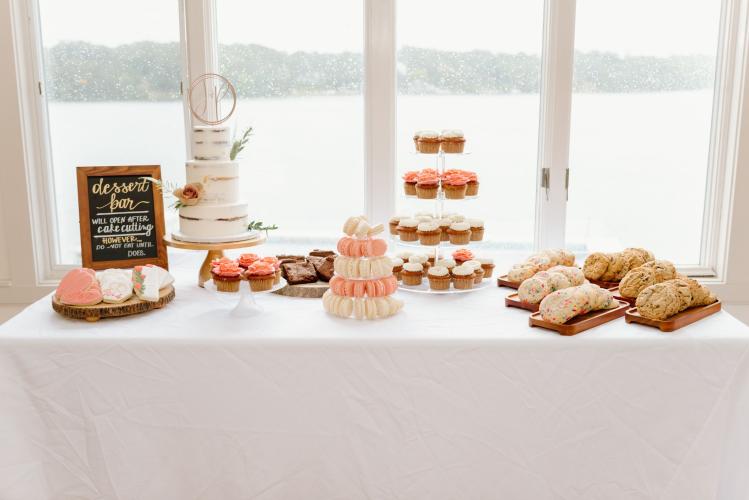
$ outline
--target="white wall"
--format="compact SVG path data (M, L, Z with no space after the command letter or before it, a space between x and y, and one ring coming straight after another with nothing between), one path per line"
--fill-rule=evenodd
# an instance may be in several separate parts
M26 166L21 122L22 110L19 95L15 56L16 52L13 45L13 28L11 20L11 0L0 0L0 66L3 70L3 76L0 80L0 108L2 115L0 122L0 150L4 159L0 166L0 303L27 303L52 290L51 286L40 287L34 256L30 223L29 184ZM749 304L749 213L749 91L743 89L743 108L738 117L741 127L735 190L733 196L732 224L730 233L726 282L710 286L727 302ZM37 82L25 82L33 86Z

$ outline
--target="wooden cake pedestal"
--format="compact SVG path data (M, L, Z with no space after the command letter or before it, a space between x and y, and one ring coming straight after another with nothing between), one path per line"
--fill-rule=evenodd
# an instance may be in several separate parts
M258 233L255 238L233 242L221 243L195 243L182 241L174 239L171 234L163 236L163 240L167 246L180 249L197 250L207 251L206 256L200 268L198 275L198 286L204 287L205 282L212 279L211 272L211 262L224 256L224 250L247 248L260 245L266 242L266 238L262 233Z

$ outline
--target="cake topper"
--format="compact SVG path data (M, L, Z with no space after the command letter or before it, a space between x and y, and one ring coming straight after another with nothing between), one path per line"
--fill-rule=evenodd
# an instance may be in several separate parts
M228 120L232 115L236 108L237 97L235 88L228 79L220 75L212 73L208 73L200 76L192 82L188 97L191 113L199 121L207 125L218 125Z

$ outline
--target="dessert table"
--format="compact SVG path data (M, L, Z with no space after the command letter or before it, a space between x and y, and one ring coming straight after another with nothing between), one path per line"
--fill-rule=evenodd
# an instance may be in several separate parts
M325 315L320 301L263 294L257 298L266 312L253 318L231 317L225 304L194 284L195 256L171 255L177 297L165 308L144 315L86 323L55 315L46 296L0 328L0 498L7 500L80 499L476 499L737 499L749 496L749 329L724 311L671 335L620 319L571 338L528 326L528 312L503 306L504 296L513 290L493 287L473 294L441 296L398 293L407 305L397 316L379 321L344 320Z

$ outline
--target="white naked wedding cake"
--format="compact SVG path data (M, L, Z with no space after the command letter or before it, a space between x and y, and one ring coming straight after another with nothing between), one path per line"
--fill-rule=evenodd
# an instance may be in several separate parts
M249 219L247 202L240 199L239 186L239 162L230 160L230 153L232 148L231 127L221 126L195 126L192 132L192 147L194 160L186 162L186 185L175 193L179 199L179 232L174 234L175 238L184 241L204 243L231 242L250 238L255 233L248 231Z

